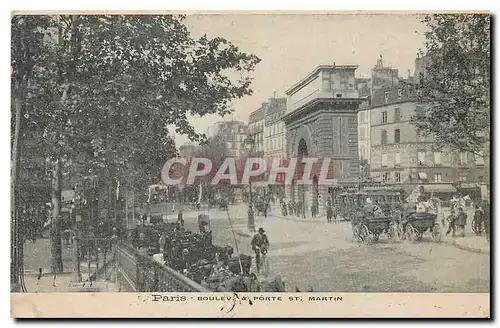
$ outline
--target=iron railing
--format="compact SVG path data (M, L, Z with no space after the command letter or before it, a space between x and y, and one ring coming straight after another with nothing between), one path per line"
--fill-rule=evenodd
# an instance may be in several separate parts
M157 262L147 255L139 253L136 249L123 243L118 243L116 250L118 272L121 277L116 277L123 283L127 283L130 288L121 288L123 291L128 290L138 292L209 292L211 291L167 266Z

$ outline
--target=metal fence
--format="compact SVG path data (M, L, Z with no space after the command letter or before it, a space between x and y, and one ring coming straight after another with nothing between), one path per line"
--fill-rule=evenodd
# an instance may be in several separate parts
M117 275L120 282L122 291L149 292L208 292L211 291L193 281L167 266L160 264L147 255L141 254L134 248L123 243L119 243L116 248L117 264L118 271Z

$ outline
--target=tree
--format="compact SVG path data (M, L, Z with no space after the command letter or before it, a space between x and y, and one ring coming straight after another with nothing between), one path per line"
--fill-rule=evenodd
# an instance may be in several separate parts
M231 111L230 104L232 100L252 93L250 73L260 60L256 56L243 53L224 38L192 38L182 21L182 16L163 15L63 16L45 17L49 26L39 27L45 39L44 59L37 62L36 77L30 87L29 96L22 99L25 107L31 111L42 134L37 154L51 159L53 164L53 216L52 271L62 272L61 249L58 226L62 175L70 167L78 179L89 173L96 174L109 185L115 185L117 181L127 182L130 188L139 188L160 176L161 161L175 154L167 126L174 125L178 133L186 134L192 140L203 139L187 120L187 113L203 116L209 114L225 115ZM232 71L239 73L241 77L235 81L229 78L227 73Z
M29 129L36 128L27 110L23 107L23 103L28 97L30 87L36 75L37 63L43 59L46 53L43 30L50 24L46 16L30 16L22 17L18 16L13 18L12 23L11 54L11 85L12 91L11 142L11 284L17 291L19 280L19 274L22 269L22 253L25 237L23 233L28 223L21 220L26 217L16 214L19 207L18 195L20 191L18 180L20 168L20 150L25 142ZM32 154L30 147L24 147L24 154ZM32 185L36 181L31 180Z
M212 169L209 175L203 177L205 184L210 184L218 170L222 165L226 159L226 158L230 157L229 148L228 150L226 136L221 133L219 133L214 136L202 142L201 146L197 152L197 156L210 159L212 163ZM220 189L219 185L214 192L214 188L209 187L204 190L208 191L205 194L212 198Z
M466 151L481 155L484 149L489 149L490 126L490 16L485 14L433 14L425 17L423 21L427 26L429 30L426 34L425 71L417 87L418 101L424 105L422 110L412 120L420 134L433 136L438 143L456 150Z

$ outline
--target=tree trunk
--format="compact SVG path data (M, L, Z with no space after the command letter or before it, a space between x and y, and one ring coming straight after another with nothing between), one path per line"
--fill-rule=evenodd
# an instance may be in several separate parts
M61 219L60 215L61 201L61 167L60 159L57 159L54 164L53 174L52 189L52 221L50 233L51 245L51 273L62 273L63 271L62 255L61 234Z
M19 288L19 272L21 265L22 258L19 257L19 248L22 247L18 233L18 228L19 226L16 208L17 204L16 199L17 195L16 192L17 188L18 160L19 138L20 132L21 104L18 93L14 97L15 122L14 138L12 148L11 161L11 269L10 279L11 281L11 288L16 292Z

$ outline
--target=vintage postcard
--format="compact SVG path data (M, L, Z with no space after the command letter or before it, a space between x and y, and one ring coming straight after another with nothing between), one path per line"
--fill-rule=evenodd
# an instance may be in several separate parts
M398 318L490 318L490 52L490 13L275 12L55 13L18 12L11 17L11 316L17 318Z

